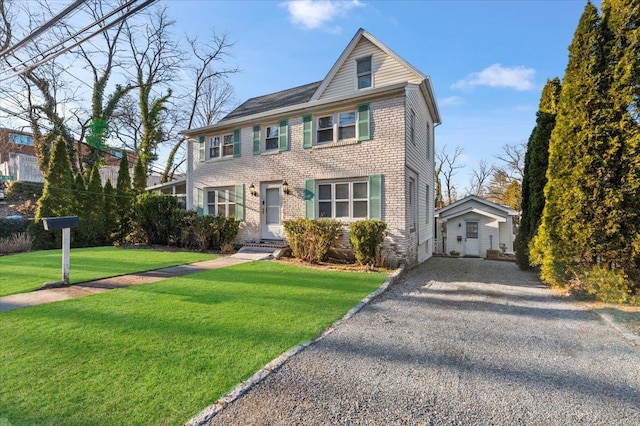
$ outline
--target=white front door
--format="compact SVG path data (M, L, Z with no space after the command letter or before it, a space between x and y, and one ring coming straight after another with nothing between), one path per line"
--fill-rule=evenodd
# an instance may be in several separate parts
M480 256L479 221L466 221L466 230L464 250L464 255L475 256Z
M261 185L261 213L262 235L262 239L280 239L284 238L282 223L282 196L281 198L282 189L280 183L268 183Z

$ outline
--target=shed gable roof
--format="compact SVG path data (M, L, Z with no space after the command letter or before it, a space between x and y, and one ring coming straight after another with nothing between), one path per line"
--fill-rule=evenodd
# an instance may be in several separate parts
M486 208L494 209L498 211L502 212L507 216L511 215L512 216L516 215L520 213L506 206L489 201L474 195L470 195L459 200L440 209L436 210L435 214L441 216L439 217L447 216L447 212L454 210L460 210L464 209L463 205L468 204L478 204L486 206Z

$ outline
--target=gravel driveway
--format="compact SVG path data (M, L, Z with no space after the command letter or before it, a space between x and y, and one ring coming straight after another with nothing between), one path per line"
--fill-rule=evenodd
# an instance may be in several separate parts
M592 313L584 310L544 288L534 274L519 271L513 263L470 259L434 258L409 272L389 291L323 339L294 357L280 369L209 421L211 425L323 425L332 424L403 425L478 424L569 425L573 424L640 425L640 350Z

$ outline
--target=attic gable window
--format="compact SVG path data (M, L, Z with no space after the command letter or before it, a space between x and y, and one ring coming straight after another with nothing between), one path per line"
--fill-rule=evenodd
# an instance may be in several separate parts
M360 89L368 88L372 87L372 57L371 56L357 60L357 88Z

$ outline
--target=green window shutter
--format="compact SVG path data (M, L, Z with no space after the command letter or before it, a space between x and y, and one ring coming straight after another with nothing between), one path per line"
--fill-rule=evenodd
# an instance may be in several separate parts
M279 151L285 151L289 150L288 137L288 120L282 120L279 124Z
M382 220L382 174L369 175L369 219Z
M255 155L260 154L260 125L257 125L253 127L253 154Z
M308 219L315 219L315 179L305 179L305 190L304 194L305 206L305 217Z
M201 162L205 161L205 136L200 136L199 139L199 161Z
M312 126L313 123L311 115L307 115L302 117L303 127L303 148L311 148L313 139Z
M244 196L244 185L240 184L235 186L235 193L236 213L235 215L238 220L244 221L244 203L245 205Z
M202 188L198 188L197 191L197 211L199 216L203 216L204 214L204 192Z
M241 129L235 129L233 133L233 158L237 158L241 156Z
M368 103L358 105L357 110L358 136L358 141L363 141L370 140L370 107Z

